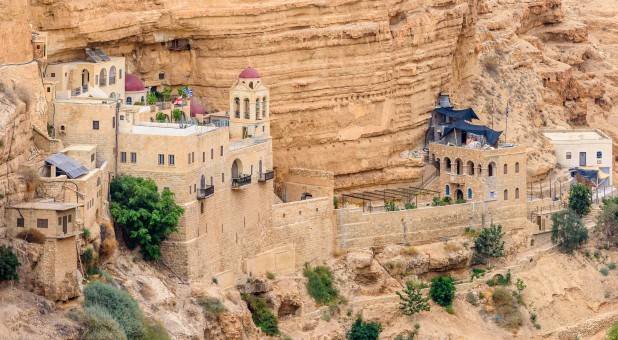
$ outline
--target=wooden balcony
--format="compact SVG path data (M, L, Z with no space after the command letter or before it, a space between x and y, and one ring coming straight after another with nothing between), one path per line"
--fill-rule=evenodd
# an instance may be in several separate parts
M236 178L232 178L232 189L240 189L246 186L251 183L251 175L246 175Z
M272 170L268 171L259 173L259 177L258 182L264 183L269 180L273 180L274 178L274 171Z
M204 188L201 188L197 189L197 198L198 200L202 200L214 195L214 187L213 185L209 185Z

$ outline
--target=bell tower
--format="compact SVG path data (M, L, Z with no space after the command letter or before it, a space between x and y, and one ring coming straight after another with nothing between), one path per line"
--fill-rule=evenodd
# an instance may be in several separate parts
M250 67L242 71L237 80L230 90L230 130L232 139L240 139L262 137L270 137L269 89L262 82L259 72Z

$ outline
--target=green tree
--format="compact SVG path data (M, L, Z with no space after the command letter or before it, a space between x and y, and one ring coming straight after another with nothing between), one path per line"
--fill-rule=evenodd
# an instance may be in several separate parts
M0 248L0 281L7 281L12 280L19 281L19 276L17 270L20 265L21 265L17 257L10 246L1 245Z
M179 96L185 99L188 98L188 94L184 91L182 90L186 88L188 89L188 87L187 85L183 85L177 89L178 96Z
M170 101L172 92L172 88L164 88L162 92L162 95L165 101Z
M165 121L167 117L166 116L163 112L158 112L155 117L157 121L162 122L164 122Z
M182 117L182 111L179 109L174 109L172 112L172 118L176 121L180 121Z
M615 322L608 330L606 335L606 339L609 340L618 340L618 322Z
M116 222L128 235L128 247L133 248L137 245L141 246L140 252L146 260L157 260L161 255L159 246L171 232L175 232L180 217L185 210L175 203L173 198L174 194L166 188L160 195L154 180L124 175L116 175L112 181L110 187L112 202L110 206L111 213Z
M433 300L439 305L445 307L451 305L453 300L455 296L455 287L453 278L450 276L438 276L432 280L430 291L430 295Z
M580 217L586 215L590 212L590 207L592 203L592 193L590 188L584 184L580 183L575 185L571 187L569 199L569 208L576 212Z
M504 241L501 241L504 235L501 224L495 225L492 222L489 228L483 228L480 234L475 240L475 248L476 256L481 262L488 258L498 258L504 256Z
M400 297L399 308L405 316L406 315L411 316L422 311L430 311L429 298L423 298L420 288L411 281L406 281L406 288L402 291L397 291L396 294Z
M552 216L552 223L553 221L551 239L554 244L558 244L560 249L564 252L570 254L577 248L586 242L588 238L588 231L577 213L570 209L569 209L558 212Z
M152 105L156 104L156 103L158 99L155 92L148 92L146 99L148 105Z
M377 340L382 330L381 324L376 322L367 322L363 321L362 316L359 315L356 320L352 325L351 329L347 334L347 340Z
M242 294L241 297L247 304L248 308L252 315L252 319L255 325L262 330L265 334L273 336L279 334L278 324L278 320L276 316L268 307L264 298L258 297L248 294Z
M618 205L612 200L604 200L604 204L602 205L601 210L597 219L597 229L605 236L607 243L608 248L615 240L615 236L618 230Z

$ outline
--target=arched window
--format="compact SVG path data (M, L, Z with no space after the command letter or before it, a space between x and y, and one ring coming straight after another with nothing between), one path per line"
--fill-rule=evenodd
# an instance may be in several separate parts
M85 69L83 69L82 72L82 86L86 86L89 82L89 71Z
M473 162L472 161L468 161L467 163L468 175L474 175L475 171L475 167Z
M262 115L264 118L268 118L267 103L267 99L265 96L262 100Z
M144 96L141 96L140 101L141 103L145 103L145 100Z
M445 188L445 195L448 196L450 195L450 186L447 184Z
M508 191L506 188L504 191L504 200L508 200Z
M116 70L115 66L113 66L110 68L109 75L109 85L112 85L116 83Z
M482 175L482 164L478 164L478 174L479 176Z
M240 99L238 98L234 98L234 108L235 118L240 118Z
M516 162L515 165L515 173L519 173L519 162Z
M462 174L462 161L460 159L456 159L455 163L456 169L455 168L455 173L459 175Z
M132 105L132 97L127 97L126 100L126 104L128 105Z
M504 174L506 175L508 172L508 165L506 164L505 163L503 167L504 169Z
M495 164L496 163L492 162L488 165L488 176L490 177L495 176Z
M450 173L451 171L452 166L450 158L446 157L445 160L445 171Z
M519 188L516 188L515 191L515 199L519 199Z
M115 99L116 97L116 95L113 91L110 95L110 98Z
M473 193L471 188L468 188L467 193L467 197L468 199L472 199L472 195Z
M249 88L253 89L254 87L254 86L253 82L250 82L249 84Z
M99 77L99 86L106 86L107 80L107 72L105 68L101 69Z
M256 98L256 119L262 119L262 115L260 105L260 97Z
M250 119L250 102L248 98L245 98L244 101L244 118L246 119Z

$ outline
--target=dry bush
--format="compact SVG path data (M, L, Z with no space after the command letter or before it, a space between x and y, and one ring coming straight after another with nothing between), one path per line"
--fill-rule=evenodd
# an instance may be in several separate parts
M455 252L459 251L463 249L461 245L454 243L445 243L444 245L444 249L448 252Z
M99 250L100 261L105 261L112 257L113 255L116 251L118 247L118 243L117 242L114 238L109 237L102 241Z
M400 250L400 254L403 255L407 255L411 256L416 255L420 253L415 247L411 246L407 247Z
M495 289L492 298L494 305L496 314L499 318L497 323L502 327L512 329L520 327L523 323L523 317L518 307L517 303L512 294L508 289L501 287Z
M29 167L21 169L18 173L22 180L26 182L27 189L29 193L33 193L37 187L40 187L42 183L39 172L33 168Z
M337 249L333 251L333 256L335 257L339 257L347 254L350 251L343 249Z
M20 232L16 235L16 238L19 238L24 240L30 243L43 244L44 244L46 240L46 236L44 234L37 230L32 228L29 228L25 230Z

